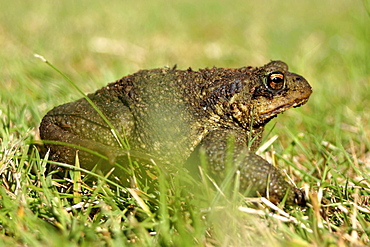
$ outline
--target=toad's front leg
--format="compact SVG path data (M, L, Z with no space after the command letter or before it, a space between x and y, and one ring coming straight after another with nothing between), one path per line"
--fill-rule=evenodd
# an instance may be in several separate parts
M226 171L240 171L240 188L242 193L247 192L249 196L253 196L260 195L268 197L273 203L278 203L286 196L286 202L289 204L294 204L305 205L305 199L304 192L293 186L288 183L277 169L261 157L248 150L246 139L229 129L215 130L210 132L199 145L198 150L203 150L208 160L209 172L219 179L225 176Z

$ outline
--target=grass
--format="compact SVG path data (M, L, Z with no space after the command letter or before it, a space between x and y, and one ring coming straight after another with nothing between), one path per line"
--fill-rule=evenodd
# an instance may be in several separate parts
M370 224L369 187L370 147L370 82L370 58L369 1L269 1L249 2L237 0L227 4L223 1L136 1L132 2L66 1L53 3L29 1L12 2L0 0L3 13L0 17L1 62L0 119L0 197L0 245L7 246L230 246L354 246L369 245ZM289 64L291 70L304 76L313 87L313 93L308 103L302 107L286 112L267 125L264 142L278 138L262 152L263 156L284 171L298 186L307 188L311 198L310 207L294 207L276 208L261 199L247 199L231 190L216 187L205 175L200 181L195 181L182 170L180 176L170 176L164 171L159 171L158 178L153 181L140 177L140 168L135 172L137 189L129 190L91 172L88 176L96 181L92 184L85 177L80 180L78 169L63 174L66 179L58 179L44 173L47 163L30 144L38 140L37 128L42 116L52 107L81 97L78 91L56 72L34 57L34 53L43 55L71 79L84 92L92 92L112 81L141 69L176 65L180 68L224 67L257 66L267 63L270 59L281 59ZM319 204L321 196L329 200L328 205Z

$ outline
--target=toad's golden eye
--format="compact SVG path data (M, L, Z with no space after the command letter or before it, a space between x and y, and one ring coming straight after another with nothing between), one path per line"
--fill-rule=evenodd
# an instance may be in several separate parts
M284 88L285 82L284 78L284 74L280 72L270 72L267 77L266 84L269 89L276 90L280 90Z

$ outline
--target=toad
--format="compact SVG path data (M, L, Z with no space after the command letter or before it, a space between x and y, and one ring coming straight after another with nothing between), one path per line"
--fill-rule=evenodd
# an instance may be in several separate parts
M202 155L206 158L208 173L217 178L222 178L230 168L240 172L240 190L249 191L249 195L259 195L266 196L275 203L280 202L285 195L288 203L305 204L304 193L288 183L278 169L253 152L260 143L264 126L279 113L306 103L312 91L307 81L301 76L288 71L288 67L283 61L273 61L261 67L221 68L212 67L195 71L190 68L186 70L179 70L175 68L163 68L140 71L114 82L87 96L95 107L84 98L55 107L44 116L40 125L40 135L42 140L57 141L58 143L46 143L46 147L50 150L50 160L74 164L77 150L79 149L79 160L82 167L90 169L104 156L108 160L102 162L104 167L111 167L116 162L120 162L120 158L131 154L140 160L140 156L145 157L153 157L162 164L170 164L183 165L196 162L195 166L199 165L198 156Z

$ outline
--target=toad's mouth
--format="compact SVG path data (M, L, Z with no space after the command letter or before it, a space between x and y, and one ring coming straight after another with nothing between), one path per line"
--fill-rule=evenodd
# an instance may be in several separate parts
M261 113L259 117L260 119L260 121L256 122L254 125L254 127L259 127L259 126L267 124L271 119L275 118L278 114L283 112L290 108L294 108L299 107L305 104L308 100L308 98L304 98L306 99L301 99L294 101L288 103L275 108L271 111L263 113Z
M300 106L304 104L309 100L307 99L302 99L304 100L299 100L288 103L280 106L271 111L264 113L263 113L260 115L261 119L267 119L273 117L282 112L285 111L290 108L295 108Z

